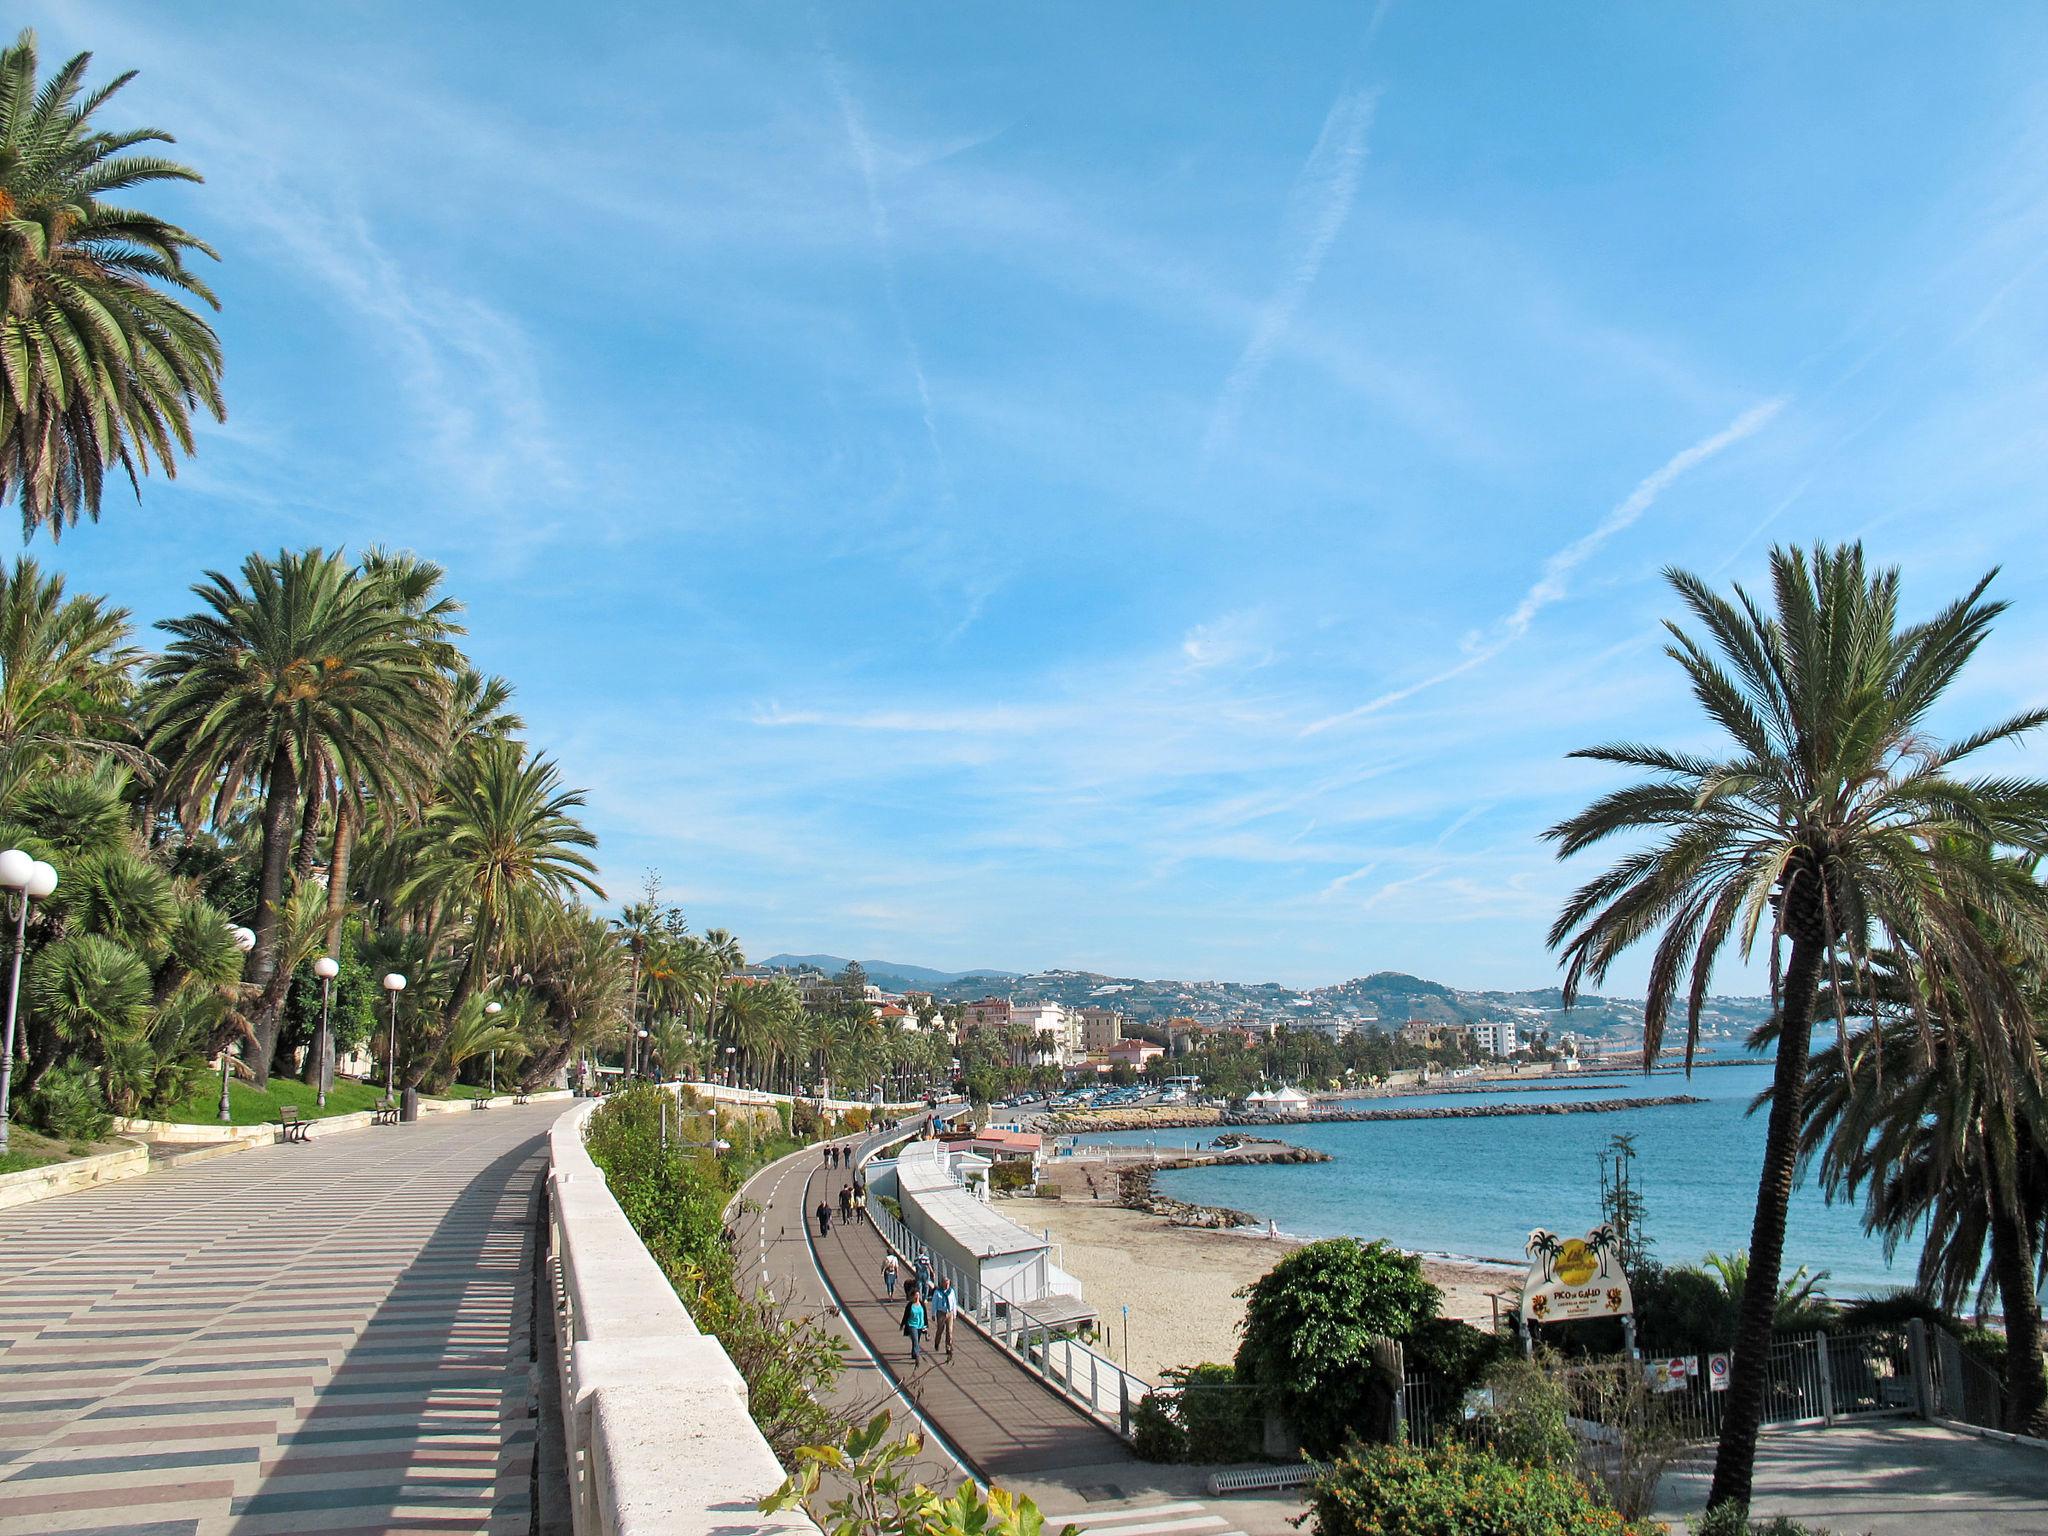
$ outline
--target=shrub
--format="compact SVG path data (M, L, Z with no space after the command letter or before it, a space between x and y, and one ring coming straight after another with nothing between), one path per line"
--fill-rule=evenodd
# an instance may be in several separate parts
M81 1063L67 1063L51 1069L30 1098L26 1117L32 1125L55 1139L73 1142L97 1142L110 1131L113 1119L93 1070Z
M1516 1358L1499 1364L1485 1382L1493 1404L1489 1427L1489 1448L1502 1459L1520 1464L1570 1469L1578 1464L1578 1443L1567 1422L1573 1406L1570 1393L1558 1376L1533 1360Z
M1031 1162L1020 1160L996 1162L990 1169L991 1191L1001 1193L1015 1193L1031 1187L1033 1183L1033 1172Z
M1247 1390L1237 1381L1235 1369L1227 1364L1205 1363L1191 1367L1170 1368L1163 1373L1168 1385L1159 1392L1147 1394L1133 1411L1134 1448L1142 1459L1155 1462L1225 1463L1260 1459L1263 1455L1263 1407L1260 1393Z
M1691 1536L1829 1536L1824 1530L1803 1525L1782 1516L1752 1523L1740 1506L1731 1502L1724 1502L1705 1514L1688 1522L1687 1529Z
M785 1317L769 1297L741 1295L734 1260L724 1236L724 1208L732 1192L732 1170L700 1145L709 1140L709 1118L687 1114L666 1146L660 1137L664 1090L638 1084L611 1095L589 1118L585 1142L615 1198L701 1329L717 1337L747 1383L749 1411L784 1465L792 1464L801 1446L837 1437L844 1423L818 1401L842 1370L841 1345L813 1319Z
M1432 1317L1418 1326L1402 1339L1406 1365L1410 1371L1429 1375L1460 1393L1480 1383L1498 1362L1513 1355L1516 1347L1511 1336L1485 1331L1456 1319Z
M1352 1450L1310 1486L1310 1510L1316 1536L1649 1536L1651 1528L1632 1524L1603 1504L1578 1480L1561 1469L1518 1465L1456 1443L1425 1450L1386 1446Z
M1340 1238L1310 1243L1292 1253L1239 1295L1249 1298L1236 1363L1237 1380L1263 1386L1268 1403L1285 1418L1309 1454L1326 1458L1350 1437L1385 1439L1391 1423L1393 1395L1400 1387L1375 1366L1373 1347L1377 1339L1409 1336L1434 1315L1441 1294L1425 1278L1419 1260L1384 1243Z

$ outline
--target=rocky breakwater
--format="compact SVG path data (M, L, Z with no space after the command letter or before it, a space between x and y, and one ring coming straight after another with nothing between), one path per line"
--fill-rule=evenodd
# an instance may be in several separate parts
M1331 1161L1330 1155L1316 1150L1238 1136L1230 1138L1236 1144L1207 1151L1144 1159L1117 1168L1118 1203L1126 1208L1149 1212L1182 1227L1231 1228L1257 1224L1252 1213L1228 1207L1196 1205L1159 1194L1154 1181L1157 1173L1185 1168L1280 1163L1311 1163Z
M1219 1123L1232 1126L1272 1127L1308 1123L1336 1123L1502 1117L1620 1112L1625 1110L1706 1103L1705 1098L1680 1094L1563 1102L1425 1106L1359 1110L1318 1109L1304 1114L1284 1115L1247 1111L1222 1113Z
M1070 1111L1031 1117L1026 1127L1052 1136L1122 1131L1149 1131L1208 1127L1223 1124L1223 1114L1217 1108L1153 1106L1130 1109Z

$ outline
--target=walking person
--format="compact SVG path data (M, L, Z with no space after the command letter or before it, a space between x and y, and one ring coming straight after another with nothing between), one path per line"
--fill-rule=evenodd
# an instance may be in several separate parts
M932 1295L932 1346L935 1356L940 1349L944 1349L947 1362L951 1363L954 1357L954 1344L953 1333L956 1310L956 1297L951 1277L942 1278Z
M840 1215L843 1223L851 1217L851 1192L849 1186L841 1186L837 1197Z
M892 1252L885 1257L882 1268L885 1298L893 1299L899 1274L899 1265L896 1255Z
M828 1235L831 1213L830 1207L824 1202L820 1200L815 1212L821 1237Z
M928 1324L927 1312L914 1283L907 1288L907 1299L902 1318L902 1329L910 1341L910 1358L913 1365L919 1364L922 1339Z
M928 1295L935 1287L935 1269L933 1261L928 1251L919 1252L916 1262L916 1271L920 1289Z

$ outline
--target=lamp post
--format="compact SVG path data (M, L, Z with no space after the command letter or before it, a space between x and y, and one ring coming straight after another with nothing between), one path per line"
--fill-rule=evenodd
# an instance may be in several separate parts
M645 1028L638 1028L636 1032L636 1040L633 1051L634 1066L636 1075L645 1075L646 1059L649 1047L641 1043L648 1040L650 1032Z
M19 984L25 940L25 920L31 902L54 893L58 877L54 868L18 848L0 852L0 887L14 894L16 905L16 930L3 1045L0 1049L0 1157L8 1150L9 1106Z
M494 1097L495 1093L495 1045L490 1049L490 1068L489 1091ZM502 1012L502 1004L494 1000L487 1003L484 1010L487 1016L494 1017Z
M399 995L407 986L407 979L402 973L392 972L385 975L382 980L382 986L387 991L390 1000L387 1042L387 1099L395 1102L395 1063L396 1009Z
M726 1066L726 1081L728 1087L736 1086L734 1079L735 1066L734 1061L736 1046L729 1045L725 1048Z
M322 1019L318 1046L319 1056L316 1071L316 1101L318 1106L326 1107L332 1067L330 1021L331 991L333 980L338 974L338 960L331 956L322 955L315 960L313 968L322 981Z
M232 1119L230 1096L230 1067L232 1048L231 1043L224 1043L221 1052L221 1089L218 1110L218 1120L225 1125ZM243 926L230 926L230 934L235 945L245 956L253 950L256 941L254 932Z

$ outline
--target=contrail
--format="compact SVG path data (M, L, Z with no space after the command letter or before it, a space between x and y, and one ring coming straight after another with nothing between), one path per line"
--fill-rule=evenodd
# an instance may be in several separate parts
M1306 737L1374 714L1477 668L1524 636L1540 611L1566 595L1568 575L1613 537L1631 526L1679 479L1694 468L1761 430L1787 403L1782 395L1754 406L1717 433L1682 450L1638 484L1595 528L1547 558L1540 576L1514 608L1497 623L1493 637L1452 666L1354 708L1308 724L1300 734Z
M930 389L919 346L911 331L900 294L887 209L881 196L875 146L838 58L828 49L819 49L826 78L836 103L862 180L872 234L882 272L885 298L914 382L927 439L939 477L942 497L950 502L953 498L950 468L939 438Z
M1286 274L1263 308L1249 340L1223 384L1202 443L1201 458L1205 464L1234 433L1250 393L1268 369L1274 352L1318 275L1351 210L1365 159L1365 141L1375 105L1375 95L1346 87L1332 103L1317 141L1295 180L1288 219L1294 253Z

